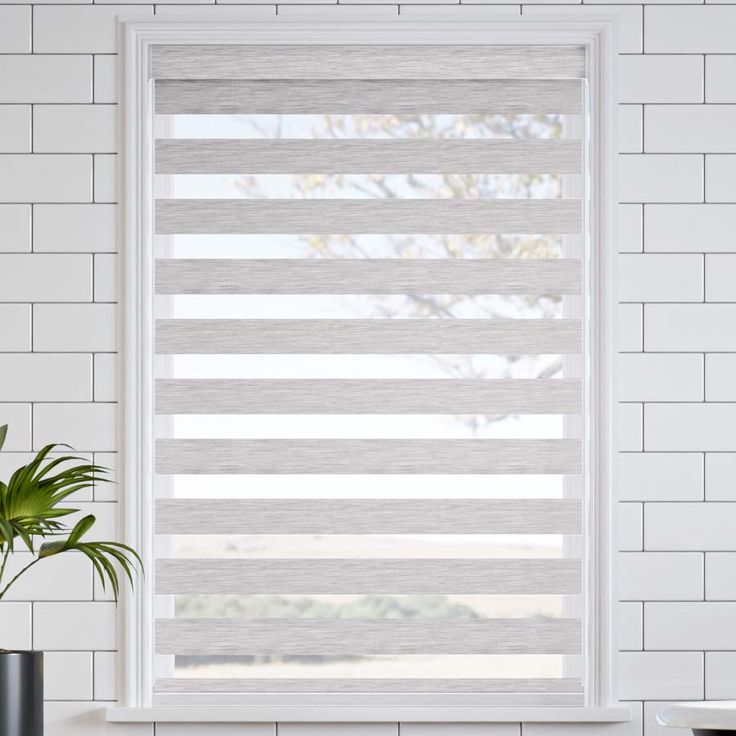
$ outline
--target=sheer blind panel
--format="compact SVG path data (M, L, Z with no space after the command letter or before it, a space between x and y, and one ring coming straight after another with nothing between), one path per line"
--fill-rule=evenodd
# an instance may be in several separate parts
M153 47L155 247L155 698L242 698L272 694L403 694L483 697L488 704L584 704L585 628L586 386L591 379L586 350L586 59L582 46L394 46L162 45Z

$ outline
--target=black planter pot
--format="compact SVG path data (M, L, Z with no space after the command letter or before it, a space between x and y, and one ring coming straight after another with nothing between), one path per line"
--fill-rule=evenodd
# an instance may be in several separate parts
M12 651L0 650L0 736L43 736L43 651Z

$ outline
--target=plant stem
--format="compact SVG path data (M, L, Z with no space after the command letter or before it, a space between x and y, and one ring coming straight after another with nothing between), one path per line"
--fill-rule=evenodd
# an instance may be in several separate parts
M26 572L34 565L42 559L40 557L35 559L31 562L14 576L2 590L0 590L0 601L2 599L14 582ZM4 562L3 565L4 568Z
M0 583L2 580L3 576L9 555L9 546L7 550L4 542L0 547L0 552L2 555L2 562L0 565Z

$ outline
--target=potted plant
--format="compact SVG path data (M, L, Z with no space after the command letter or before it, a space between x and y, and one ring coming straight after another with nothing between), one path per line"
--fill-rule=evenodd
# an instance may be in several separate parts
M137 553L127 545L117 542L85 541L84 537L95 523L94 515L85 516L72 527L65 525L61 519L80 510L60 504L73 494L106 479L107 468L85 462L83 458L65 455L48 457L55 448L68 446L50 444L39 451L30 463L17 469L6 483L0 481L0 602L16 582L36 565L50 557L70 552L86 555L105 588L108 583L117 603L120 586L116 562L133 585L133 571L142 562ZM43 732L43 653L38 651L14 651L0 649L0 736L41 736ZM4 424L0 429L0 450L4 444L8 427ZM21 565L9 564L17 551L21 551ZM0 648L3 643L0 629Z

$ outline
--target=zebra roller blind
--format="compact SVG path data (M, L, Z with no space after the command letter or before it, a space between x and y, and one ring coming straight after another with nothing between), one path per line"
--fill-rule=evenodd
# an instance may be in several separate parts
M153 47L155 235L155 694L163 700L215 694L237 700L270 693L333 694L467 694L500 704L582 704L584 697L584 558L586 359L585 114L585 55L582 46L393 46L163 45Z

